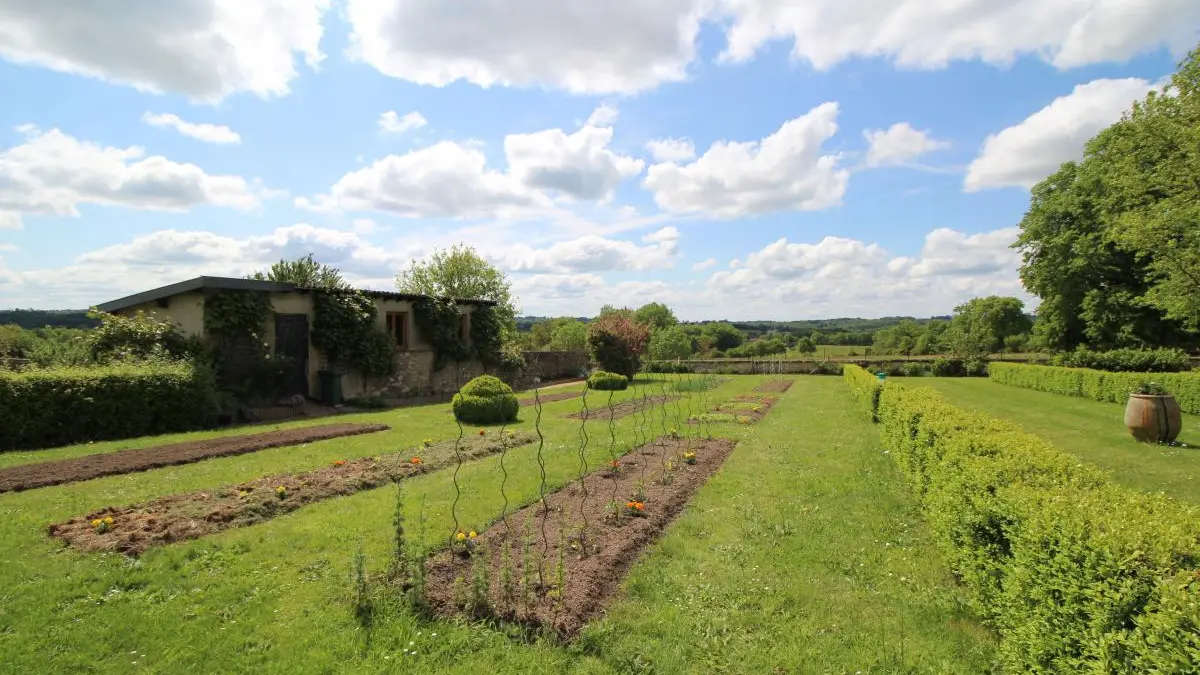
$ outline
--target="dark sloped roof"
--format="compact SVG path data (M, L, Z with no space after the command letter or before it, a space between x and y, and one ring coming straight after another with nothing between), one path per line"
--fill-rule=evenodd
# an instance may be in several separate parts
M263 281L251 279L202 276L109 301L95 306L99 310L105 312L115 312L145 303L152 302L183 293L198 291L235 290L270 292L311 292L313 289L286 282ZM428 297L423 295L373 290L362 290L368 297L413 301ZM481 300L464 300L458 300L459 304L482 306L494 306L496 302Z

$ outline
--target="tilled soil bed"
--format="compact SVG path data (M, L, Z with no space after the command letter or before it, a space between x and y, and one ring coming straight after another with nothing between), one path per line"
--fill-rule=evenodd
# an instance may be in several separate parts
M387 430L389 426L382 424L355 424L345 423L280 430L257 434L225 437L91 455L74 458L16 466L0 470L0 493L25 490L66 483L88 480L100 477L148 470L161 467L191 463L214 457L238 455L274 448Z
M546 404L564 400L568 400L582 396L582 391L576 391L574 392L560 392L540 395L540 403ZM518 400L521 407L531 407L535 405L538 400L533 397L529 397Z
M779 379L766 382L757 386L753 391L757 393L785 393L790 389L795 381L788 379Z
M572 419L601 419L619 419L635 413L644 408L679 399L678 395L657 395L644 398L636 398L611 406L590 407L586 413L582 411L568 415Z
M446 550L427 561L426 595L435 613L441 616L467 615L521 624L571 639L619 590L621 580L646 547L654 542L734 449L734 441L723 439L681 439L665 437L623 456L619 473L605 468L546 496L547 509L539 501L509 515L506 524L497 522L475 539L473 552ZM635 498L644 506L638 517L628 515L626 504ZM679 459L688 448L696 452L696 464L689 465ZM667 485L660 480L664 461L672 463ZM487 585L487 601L470 589ZM507 575L502 560L506 546L510 562ZM560 558L565 585L558 586ZM485 571L487 580L477 586Z
M710 422L716 422L727 421L745 424L755 424L767 415L779 398L768 396L748 396L744 395L735 397L729 402L717 406L708 413L703 414L698 418L694 417L688 420L689 424L694 425L705 421Z
M75 548L86 551L116 551L135 556L152 547L201 537L232 528L255 524L293 511L313 502L383 486L390 482L454 465L453 441L444 441L423 448L351 460L303 473L267 476L237 485L162 497L129 507L108 507L49 527L49 533ZM465 437L458 450L464 461L499 453L505 445L510 448L533 442L537 437L527 432L516 432L505 436ZM418 464L412 461L413 456L438 459L424 459ZM106 518L112 518L111 526L104 523Z

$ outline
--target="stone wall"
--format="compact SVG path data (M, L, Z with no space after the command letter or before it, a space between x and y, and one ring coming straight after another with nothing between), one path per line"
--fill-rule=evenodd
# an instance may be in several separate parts
M527 366L527 371L531 373L531 377L537 377L544 381L578 377L586 371L590 363L588 352L582 351L532 351L524 353Z

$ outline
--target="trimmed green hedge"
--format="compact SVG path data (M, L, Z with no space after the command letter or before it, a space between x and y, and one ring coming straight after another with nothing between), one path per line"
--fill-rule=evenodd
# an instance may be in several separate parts
M459 421L469 424L496 424L516 421L519 413L519 401L508 384L493 376L485 375L473 379L463 386L452 400L452 408L455 416Z
M628 389L629 379L624 375L603 371L596 371L589 376L587 380L587 385L589 389L604 391L616 391Z
M1196 672L1200 665L1200 608L1194 593L1200 585L1200 510L1160 495L1146 494L1112 485L1104 472L1005 421L956 408L931 388L883 385L876 405L882 441L924 506L927 519L952 569L969 591L971 605L1001 636L999 654L1005 672L1080 673ZM864 377L846 377L861 402L872 389Z
M1082 347L1072 352L1067 352L1054 356L1049 365L1078 368L1088 368L1112 372L1138 372L1142 373L1183 372L1191 370L1191 361L1184 350L1170 348L1148 349L1121 349L1106 351L1093 351Z
M862 408L873 420L877 420L877 411L879 399L884 383L878 379L875 375L859 366L851 364L844 364L842 373L843 380L851 387L852 392Z
M93 441L111 440L194 430L211 426L216 422L217 402L214 380L209 369L178 363L41 369L22 372L0 371L0 451L43 448Z
M1193 372L1177 373L1119 373L1077 368L1006 363L993 363L990 367L990 379L994 382L1057 394L1083 397L1105 402L1126 403L1130 392L1145 382L1155 382L1166 388L1176 399L1184 412L1200 415L1200 373Z

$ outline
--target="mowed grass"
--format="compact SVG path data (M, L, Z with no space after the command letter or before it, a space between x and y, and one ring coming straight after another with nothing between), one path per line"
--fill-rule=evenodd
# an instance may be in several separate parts
M1111 472L1114 481L1136 489L1148 491L1162 491L1181 500L1200 503L1200 416L1183 414L1183 431L1178 440L1189 447L1173 447L1138 443L1131 438L1124 424L1124 406L998 384L983 378L921 378L910 380L899 380L907 383L933 386L961 407L980 411L1014 422L1028 432L1041 436L1055 445Z
M361 547L373 572L386 567L395 494L389 487L319 503L262 524L148 552L140 560L68 551L46 535L45 525L101 507L323 465L332 461L411 447L426 437L441 439L458 432L443 405L340 418L391 423L392 431L0 496L0 663L13 672L131 673L136 672L376 673L383 672L599 673L816 672L982 672L990 661L992 637L960 614L958 594L928 539L912 500L838 378L802 378L761 425L712 429L745 442L632 574L628 594L574 646L518 642L495 629L452 622L422 623L382 595L371 627L360 626L350 609L351 559ZM405 482L405 509L410 535L434 544L450 534L451 471L440 471ZM542 423L550 485L562 485L578 472L581 424L564 416L580 406L579 399L546 405ZM465 526L483 527L501 513L499 457L463 465L459 517ZM535 447L509 451L507 492L513 506L534 500L538 487ZM608 460L611 443L607 419L589 421L586 460L593 468ZM615 422L618 453L634 445L644 419L637 414ZM738 376L711 393L714 402L747 392L766 378ZM671 405L653 410L651 436L675 424ZM674 376L613 395L613 401L660 391ZM681 417L700 407L696 397L681 402ZM608 393L588 396L590 406L607 404ZM533 413L524 410L520 429L532 426Z

